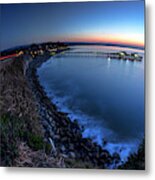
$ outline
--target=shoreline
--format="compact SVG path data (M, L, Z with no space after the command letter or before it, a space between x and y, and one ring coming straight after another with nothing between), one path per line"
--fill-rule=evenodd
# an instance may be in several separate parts
M66 113L59 112L57 108L51 101L47 96L43 88L40 84L36 72L38 67L39 67L51 57L49 54L45 54L44 56L39 56L29 63L26 74L31 90L32 90L38 105L38 108L41 119L41 123L44 128L45 139L50 142L52 148L53 154L61 153L64 159L69 159L82 162L88 164L89 168L104 169L111 167L116 168L121 161L119 154L115 152L112 157L109 152L96 143L95 143L89 138L82 138L82 130L76 120L73 122L68 118Z

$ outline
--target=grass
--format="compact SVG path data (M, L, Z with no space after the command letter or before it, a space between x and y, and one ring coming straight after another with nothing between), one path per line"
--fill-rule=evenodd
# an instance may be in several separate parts
M0 122L1 136L0 149L1 161L2 165L11 166L14 164L14 160L18 155L18 145L19 139L21 132L22 127L22 123L15 118L12 118L8 115L4 115L0 117Z
M12 166L14 165L14 161L18 156L18 147L21 141L22 142L26 142L27 144L32 150L37 151L43 149L45 149L48 153L50 150L50 148L48 144L43 141L43 137L39 135L34 134L31 132L30 132L28 127L26 123L26 119L24 120L23 118L13 117L12 115L6 114L0 117L1 141L0 144L0 149L1 161L2 165L7 166Z
M35 150L43 149L44 147L44 142L42 137L38 135L35 135L31 133L28 133L28 137L27 138L29 147L30 147Z
M8 61L10 62L5 62L0 64L0 82L1 86L0 87L0 120L1 140L0 145L1 161L1 165L6 166L14 166L15 164L14 160L18 157L18 147L21 142L25 142L33 151L43 150L45 149L48 153L51 149L48 146L43 140L42 126L41 126L34 97L28 85L26 78L24 74L25 62L23 58L19 56L19 58Z

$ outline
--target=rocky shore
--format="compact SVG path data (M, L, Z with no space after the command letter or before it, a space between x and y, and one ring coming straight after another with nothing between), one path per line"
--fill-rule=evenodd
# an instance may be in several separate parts
M103 169L112 167L113 168L117 167L117 164L120 163L120 158L119 154L115 153L111 156L109 152L105 150L99 145L91 141L91 139L82 137L82 129L79 125L76 120L74 122L69 119L65 113L59 112L55 105L51 103L51 102L44 91L43 87L40 85L37 74L37 68L41 66L42 63L46 61L50 58L50 54L45 54L42 56L37 56L34 60L30 62L26 72L27 79L36 99L39 113L42 126L43 124L44 130L45 140L48 141L51 145L52 150L51 151L52 155L56 156L57 154L61 154L64 159L65 167L72 168L99 168Z

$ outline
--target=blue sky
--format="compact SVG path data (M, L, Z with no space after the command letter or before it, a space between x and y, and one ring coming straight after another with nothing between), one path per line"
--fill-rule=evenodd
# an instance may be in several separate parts
M1 20L0 18L1 28L0 37L1 41L1 45L0 49L4 49L12 47L18 45L22 45L31 43L35 42L52 41L73 41L80 42L78 41L89 42L109 42L126 44L133 45L144 45L144 1L128 1L126 2L94 2L64 3L60 3L28 4L6 4L0 5L1 11Z

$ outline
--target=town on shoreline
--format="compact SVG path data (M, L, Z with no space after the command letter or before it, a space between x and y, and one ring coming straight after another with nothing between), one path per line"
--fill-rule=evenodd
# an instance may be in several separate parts
M43 53L48 53L53 56L54 55L61 52L62 51L67 49L65 48L69 49L69 48L68 44L63 43L59 42L46 42L48 43L34 44L33 44L25 46L16 47L11 49L5 50L0 53L0 60L4 60L7 58L11 57L11 55L16 56L23 55L29 55L33 58L37 57L37 56L45 54ZM110 52L112 53L106 52L96 52L95 55L98 56L102 57L106 57L108 59L117 59L121 60L138 61L142 61L143 57L137 53L128 53L125 51L120 51L116 52ZM78 55L81 55L77 52L72 54L75 55L78 53ZM94 54L93 52L88 52L92 55Z

